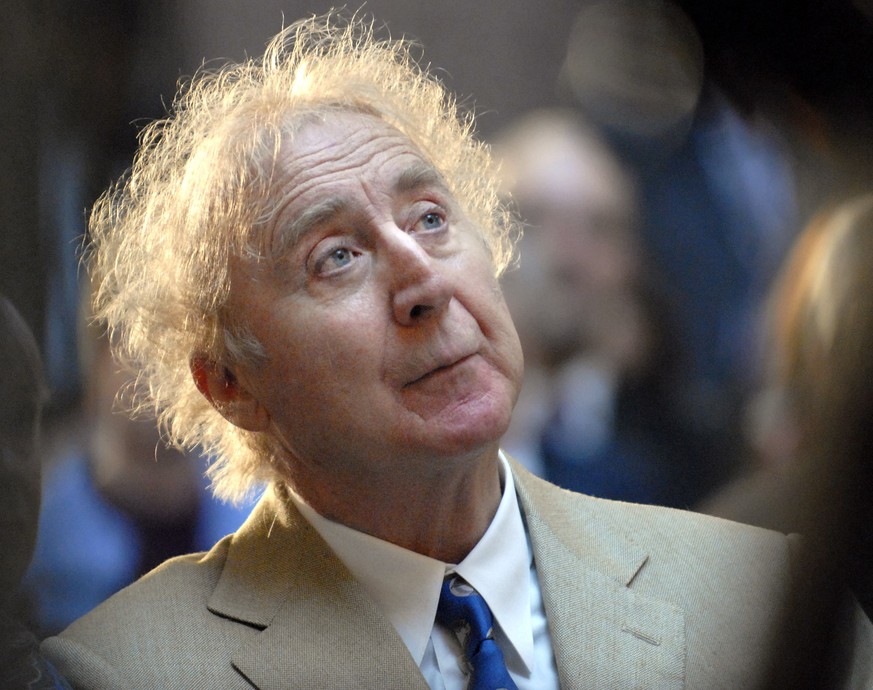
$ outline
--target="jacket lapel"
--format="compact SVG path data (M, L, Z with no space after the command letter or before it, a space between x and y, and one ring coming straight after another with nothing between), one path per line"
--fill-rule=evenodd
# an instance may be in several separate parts
M262 690L285 688L374 687L428 688L416 665L399 636L340 561L277 487L264 498L232 540L223 572L208 604L212 612L262 630L233 653L232 664L256 687Z
M562 688L682 688L684 684L685 654L684 614L680 608L671 603L636 593L632 588L633 579L648 560L649 555L599 513L596 500L561 491L531 475L513 463L518 492L533 547L534 556Z
M223 571L208 604L211 612L260 631L243 637L232 657L233 666L258 689L347 687L428 688L400 637L329 548L277 487L268 493L231 541ZM534 477L514 463L512 467L533 550L562 688L682 688L685 664L684 614L676 605L633 592L633 580L649 556L597 509L598 500L563 492Z

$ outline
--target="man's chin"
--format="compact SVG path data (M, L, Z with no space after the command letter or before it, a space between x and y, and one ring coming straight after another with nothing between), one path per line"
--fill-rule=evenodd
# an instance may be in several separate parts
M415 439L409 438L410 443L428 449L436 455L451 456L462 456L484 452L490 448L497 449L500 440L508 428L514 401L508 396L499 402L490 396L476 400L468 400L437 410L428 410L426 415L419 416L421 424Z

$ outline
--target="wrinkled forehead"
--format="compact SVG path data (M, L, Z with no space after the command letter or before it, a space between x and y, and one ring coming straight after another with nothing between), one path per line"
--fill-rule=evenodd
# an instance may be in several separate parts
M434 164L404 133L374 115L356 112L339 111L313 115L298 121L284 133L275 150L266 202L252 229L251 242L257 246L259 256L275 257L313 226L342 211L349 202L349 189L364 188L400 195L420 189L432 189L447 197L452 197L447 181Z
M422 171L429 169L434 180L441 177L434 164L408 136L379 117L361 112L338 111L326 113L317 118L308 118L298 123L291 132L284 134L277 151L275 188L304 193L308 187L317 186L323 179L342 178L348 175L378 179L384 182L386 177L396 177L401 167L413 167Z

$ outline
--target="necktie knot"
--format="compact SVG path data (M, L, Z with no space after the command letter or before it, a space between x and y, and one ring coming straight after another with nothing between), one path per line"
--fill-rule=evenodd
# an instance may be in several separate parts
M493 621L491 612L482 596L458 577L445 580L442 587L437 613L437 621L442 625L452 630L458 637L464 650L464 655L471 672L468 690L518 690L508 672L503 655L493 636Z

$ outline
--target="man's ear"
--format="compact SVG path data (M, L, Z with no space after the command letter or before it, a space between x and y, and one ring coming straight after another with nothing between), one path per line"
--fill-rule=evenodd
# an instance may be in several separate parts
M267 411L253 395L242 385L230 369L203 355L194 355L190 361L190 368L194 382L198 389L223 417L236 426L251 431L263 431L268 427L270 419Z

